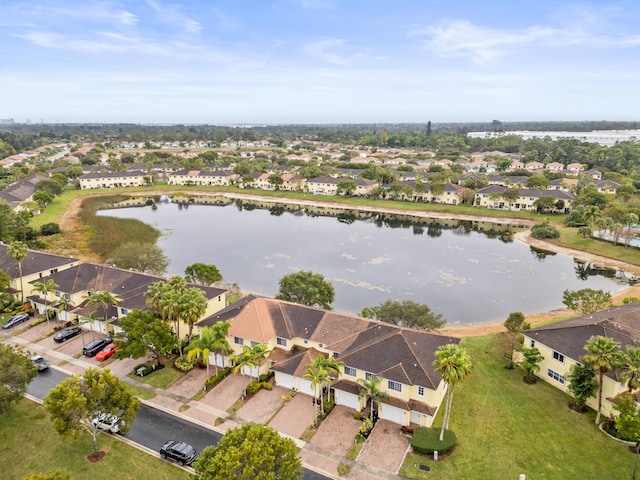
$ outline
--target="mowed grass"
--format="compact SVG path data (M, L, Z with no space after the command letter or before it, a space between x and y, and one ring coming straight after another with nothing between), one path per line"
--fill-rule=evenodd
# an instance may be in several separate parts
M540 379L535 385L527 385L522 380L522 370L508 370L492 351L491 336L462 339L461 344L473 358L474 371L471 377L455 389L450 427L457 435L458 445L451 456L437 461L415 455L407 455L400 473L411 478L425 478L442 480L473 479L517 479L520 474L526 474L526 479L541 480L614 480L631 477L634 465L634 455L626 446L607 437L594 425L595 413L578 414L568 408L570 397ZM421 463L430 466L431 472L420 471L415 466ZM441 426L441 411L434 427Z
M183 377L186 373L173 368L175 357L165 363L165 368L153 372L143 377L138 376L133 373L128 374L128 377L159 388L166 389L178 380Z
M30 472L49 472L59 467L69 471L73 479L110 480L116 478L120 480L134 480L151 478L155 480L187 480L192 477L186 472L168 463L141 451L107 434L99 434L98 439L99 449L106 452L105 458L93 464L85 459L93 450L90 434L84 432L75 440L69 440L56 433L47 414L41 405L25 399L0 416L0 429L2 441L0 443L0 477L4 480L21 480Z

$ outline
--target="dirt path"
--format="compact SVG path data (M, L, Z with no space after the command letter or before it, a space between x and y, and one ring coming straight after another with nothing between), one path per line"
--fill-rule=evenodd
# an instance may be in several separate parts
M338 208L387 213L404 214L427 218L442 218L490 222L506 225L533 225L534 221L469 215L455 215L436 212L430 212L361 206L351 206L336 202L323 202L311 200L287 199L236 193L218 192L212 195L237 199L254 200L263 202L288 203L303 206L328 206ZM540 240L532 238L529 229L515 234L516 240L538 248L570 256L579 260L628 272L633 274L640 275L640 266L630 264L585 252L571 249ZM445 328L437 332L455 337L480 336L505 331L502 321ZM82 234L78 215L82 202L86 197L79 197L72 200L68 208L60 219L59 224L61 229L73 238L79 239ZM546 323L556 318L571 315L572 311L566 308L561 308L555 310L528 315L525 320L533 326ZM621 304L624 298L631 297L640 298L640 285L635 285L613 295L613 304ZM89 255L79 253L74 256L83 261L97 261ZM165 194L169 192L145 192L146 195L155 195ZM181 192L197 195L206 195L202 192Z

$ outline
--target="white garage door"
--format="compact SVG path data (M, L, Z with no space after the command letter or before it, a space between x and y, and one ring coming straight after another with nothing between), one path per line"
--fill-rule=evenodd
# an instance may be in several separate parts
M311 381L304 379L298 379L298 390L302 393L306 394L312 397L315 397L315 392L311 385ZM320 387L318 386L318 391Z
M211 352L209 357L209 361L210 365L213 365L219 367L224 368L225 364L225 357L223 354Z
M400 425L404 425L404 416L405 410L386 404L382 403L379 406L379 418L384 419L391 421Z
M346 406L355 410L359 410L359 401L357 395L339 390L335 390L336 404Z
M258 367L254 367L252 368L247 366L243 366L242 371L243 374L254 378L257 378L259 374L259 369Z
M411 422L420 425L424 425L422 422L421 424L423 417L424 419L425 415L420 413L420 412L415 411L411 411Z
M276 385L284 387L284 388L293 389L294 385L294 377L290 375L278 372L275 372L275 381Z

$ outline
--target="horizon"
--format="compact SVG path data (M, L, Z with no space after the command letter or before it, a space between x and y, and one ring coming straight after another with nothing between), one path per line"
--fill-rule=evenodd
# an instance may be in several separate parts
M496 0L479 3L463 0L445 4L399 0L391 6L385 1L295 0L216 2L193 0L171 3L161 0L38 0L27 9L21 0L6 0L0 7L0 21L4 67L0 75L0 118L13 118L19 124L44 124L227 125L324 125L457 123L486 123L496 118L505 123L532 122L587 122L594 118L618 118L630 123L638 116L637 87L640 82L640 37L637 33L640 7L638 0L599 2L594 0L522 2L510 5Z

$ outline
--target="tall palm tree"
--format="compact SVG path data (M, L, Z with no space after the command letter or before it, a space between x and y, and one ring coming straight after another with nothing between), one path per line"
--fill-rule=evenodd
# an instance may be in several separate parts
M213 336L213 340L212 345L216 360L214 364L216 373L218 373L217 354L224 356L231 354L233 350L227 338L228 332L231 326L230 322L226 321L224 322L217 322L211 328L210 326Z
M629 394L640 387L640 347L628 347L626 351L623 355L625 371L621 373L621 380L627 383Z
M603 383L604 375L608 372L620 366L622 359L622 355L619 343L609 338L602 336L597 336L589 339L584 348L588 353L583 357L584 363L590 364L599 375L598 396L598 409L595 422L598 425L601 416Z
M384 391L380 389L381 378L375 376L368 379L358 379L357 382L362 388L358 396L365 399L365 406L370 399L371 403L370 419L373 420L374 409L378 408L381 400L389 397L389 395Z
M268 348L266 344L257 344L251 347L244 345L241 353L231 357L230 360L235 365L232 371L234 374L240 372L244 379L245 373L245 367L252 368L259 366L263 360L267 358L271 352ZM247 384L243 390L242 400L245 397Z
M109 306L117 304L121 300L119 296L112 293L106 290L102 291L96 292L89 296L85 297L87 300L87 306L96 305L102 310L102 316L103 322L107 322L107 314Z
M328 381L328 373L318 362L314 361L305 366L305 372L303 378L310 381L312 389L314 389L315 419L316 424L317 424L319 413L319 403L323 411L322 395L318 387ZM317 402L319 398L321 402ZM320 355L316 359L321 357Z
M13 241L8 244L7 252L9 256L18 262L18 267L20 279L21 293L21 302L24 303L24 291L23 282L22 263L24 259L28 254L28 247L25 243L18 241Z
M337 361L333 356L327 357L322 356L324 355L318 355L315 360L322 367L326 370L328 374L327 379L325 383L329 386L332 381L339 376L341 370L346 365L341 361ZM331 400L330 395L330 388L327 395L327 399L330 403Z
M44 295L45 303L45 317L48 324L49 324L48 299L48 294L56 291L60 286L54 282L56 281L49 279L44 282L33 282L33 290Z
M447 384L447 394L445 408L445 412L440 433L439 440L442 441L444 437L444 432L448 427L451 413L453 396L455 385L465 380L472 373L472 362L470 357L458 344L448 344L440 347L436 350L435 354L437 358L433 363L436 368L436 372L440 373L444 382Z
M207 370L207 379L210 379L209 367L210 363L209 361L211 352L222 351L227 354L232 351L230 346L226 338L226 334L220 339L221 328L216 329L216 324L211 327L203 327L199 337L193 340L186 349L189 358L201 357L205 363ZM221 324L226 324L227 331L231 323L227 322L218 322ZM217 364L216 366L216 374L217 372Z
M203 316L206 311L208 303L204 292L198 288L192 288L187 290L181 298L179 312L179 317L187 323L189 330L187 343L191 342L193 327L198 320Z

